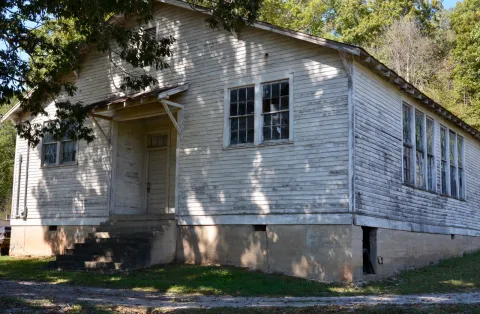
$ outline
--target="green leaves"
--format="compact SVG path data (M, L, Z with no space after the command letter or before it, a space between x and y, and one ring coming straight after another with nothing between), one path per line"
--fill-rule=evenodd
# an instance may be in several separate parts
M0 3L0 105L11 104L14 98L20 100L23 111L31 113L31 116L46 115L44 105L55 101L57 107L57 114L54 131L22 120L16 128L19 135L33 145L37 144L45 131L58 133L67 132L69 124L76 130L75 138L91 141L93 137L90 128L84 126L88 114L81 111L78 103L56 102L60 92L71 97L76 93L76 87L70 74L78 69L86 50L98 51L109 55L111 63L123 73L122 90L130 92L143 90L152 85L157 84L157 80L146 70L162 70L169 67L167 60L172 54L171 47L176 40L173 36L157 39L143 31L142 27L152 19L152 2L143 0L32 0L28 1L6 0ZM189 0L191 4L202 4L211 14L207 19L207 23L214 28L222 27L230 31L238 31L243 25L255 22L262 0L210 1ZM126 19L135 23L127 28L123 25Z

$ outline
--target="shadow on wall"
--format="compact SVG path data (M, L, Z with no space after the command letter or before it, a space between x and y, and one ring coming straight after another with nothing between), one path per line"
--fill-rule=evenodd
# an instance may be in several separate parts
M179 226L177 242L177 261L192 264L232 265L271 272L277 272L300 277L322 281L345 281L349 282L353 280L354 264L352 249L352 236L350 226L314 225L224 225L220 226Z

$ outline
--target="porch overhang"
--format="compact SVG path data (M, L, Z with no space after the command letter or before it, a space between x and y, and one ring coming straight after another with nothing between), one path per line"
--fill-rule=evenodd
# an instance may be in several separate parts
M92 104L88 106L89 116L97 127L99 127L96 118L112 121L126 121L146 118L163 115L168 115L178 132L182 135L183 131L173 114L184 108L183 105L167 100L172 96L188 90L189 84L185 83L169 87L156 88L156 89L131 95L114 97Z

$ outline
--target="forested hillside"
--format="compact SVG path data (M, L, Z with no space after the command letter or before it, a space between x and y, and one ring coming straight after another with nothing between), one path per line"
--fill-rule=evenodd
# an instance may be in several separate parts
M444 10L440 0L378 0L374 1L356 0L265 0L259 19L281 26L323 37L361 46L431 97L473 126L480 129L480 0L463 0L450 10Z

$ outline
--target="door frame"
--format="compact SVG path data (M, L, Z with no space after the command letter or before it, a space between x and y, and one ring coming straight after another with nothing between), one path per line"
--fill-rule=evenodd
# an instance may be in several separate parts
M168 213L169 209L169 205L170 179L169 181L170 173L170 167L171 139L170 141L171 134L170 130L159 130L157 131L145 132L144 147L146 152L144 162L145 162L144 173L145 182L144 193L144 203L145 213L149 215L148 200L148 194L147 190L149 179L149 153L152 151L160 151L165 150L167 155L166 159L167 161L166 169L165 188L165 201L166 199L164 211ZM148 138L153 135L167 135L167 145L162 147L158 147L148 148Z

